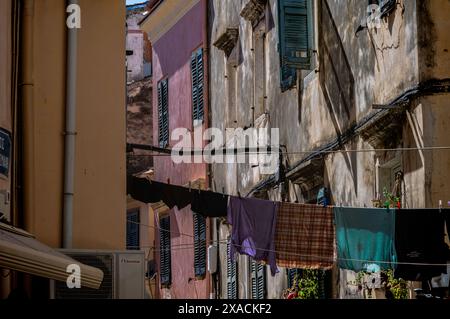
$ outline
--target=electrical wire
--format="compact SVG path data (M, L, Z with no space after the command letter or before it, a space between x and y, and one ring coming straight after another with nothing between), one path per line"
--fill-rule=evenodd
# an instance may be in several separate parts
M249 151L244 149L230 149L230 154L227 154L227 150L215 150L215 154L208 154L212 151L196 150L180 150L182 154L176 153L179 151L173 151L173 154L160 153L150 154L128 154L126 155L132 157L159 156L165 157L176 156L188 157L191 156L199 156L206 155L211 157L224 155L225 156L232 156L246 154L253 155L264 154L262 155L275 154L291 155L308 154L318 154L316 155L325 154L350 153L386 152L391 152L398 151L402 152L413 151L437 151L450 150L450 146L437 146L433 147L426 147L404 148L392 148L370 149L353 149L327 150L305 151L285 151L275 152L276 149L270 150ZM192 154L184 154L184 152L188 152Z

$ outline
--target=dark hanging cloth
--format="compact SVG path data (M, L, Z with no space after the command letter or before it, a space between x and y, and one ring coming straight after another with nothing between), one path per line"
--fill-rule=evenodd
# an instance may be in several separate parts
M209 191L202 191L192 190L192 198L191 209L192 211L201 215L204 217L227 217L227 212L228 200L229 196Z
M187 188L175 185L172 185L155 181L149 181L148 179L131 176L131 177L127 179L127 187L128 193L133 198L144 203L154 203L162 201L171 209L176 206L181 209L190 204L192 200L192 196Z
M444 213L445 213L446 222L446 226L447 230L448 241L450 241L450 209L445 209Z
M127 186L128 194L134 199L144 203L155 203L161 201L163 197L163 190L165 184L153 181L151 183L148 179L131 176L131 177L127 179Z
M227 222L232 225L230 256L234 262L236 256L236 252L250 256L256 261L266 261L270 266L273 277L278 271L276 264L275 237L276 222L278 207L278 203L251 198L240 198L231 196L228 208Z
M162 192L162 199L165 204L171 209L176 206L179 210L184 208L191 203L192 199L192 195L187 188L181 186L166 184L165 183Z
M437 209L428 209L412 210L403 209L397 211L396 218L396 249L399 263L394 274L396 278L401 278L406 280L417 281L427 280L433 277L439 276L443 273L446 273L446 266L415 265L401 264L405 263L446 264L446 260L447 246L444 241L444 214Z

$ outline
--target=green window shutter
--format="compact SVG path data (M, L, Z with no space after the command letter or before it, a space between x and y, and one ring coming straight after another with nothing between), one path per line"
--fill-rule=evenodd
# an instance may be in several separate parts
M288 287L291 288L293 287L296 277L300 277L302 273L302 270L300 269L288 269L287 271Z
M280 69L281 87L282 92L286 91L294 87L296 83L297 79L297 70L286 65L282 65Z
M139 210L135 210L137 211L128 212L127 215L127 226L126 239L127 249L130 250L139 250L140 248L140 233L139 228L140 218L139 214L140 214Z
M169 109L168 100L168 78L159 82L158 85L158 135L159 147L165 148L169 143L169 112L168 107Z
M227 299L237 299L238 297L237 280L237 264L235 260L234 263L231 257L231 247L230 238L227 242Z
M260 264L253 260L251 262L251 279L252 295L252 299L264 299L265 297L266 292L265 283L266 280L265 275L265 269L264 265Z
M164 287L170 286L171 282L171 250L170 221L170 217L165 217L160 220L160 276L161 286L166 286Z
M192 109L193 121L199 120L203 120L204 114L204 71L203 56L203 52L202 47L192 54L191 59L191 68L192 90Z
M203 216L193 212L194 230L194 268L196 277L204 277L206 274L206 220Z
M310 70L312 66L312 20L312 4L311 0L278 0L279 10L279 28L281 64L294 68Z

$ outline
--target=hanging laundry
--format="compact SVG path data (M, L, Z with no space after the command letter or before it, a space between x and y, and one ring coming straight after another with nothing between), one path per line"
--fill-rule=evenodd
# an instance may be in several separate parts
M276 217L278 209L278 203L269 201L250 198L245 198L231 197L228 207L228 212L227 217L228 223L232 225L231 245L230 254L233 261L236 257L236 252L250 256L256 261L266 261L270 266L272 275L275 275L278 271L276 264L275 243L274 241L276 224Z
M395 241L399 264L394 274L398 278L414 281L428 280L433 277L439 276L447 271L447 266L418 265L402 264L400 263L406 263L446 264L447 260L446 256L447 250L447 246L444 241L445 240L444 227L444 214L437 209L403 209L397 211L396 220L396 232Z
M191 204L192 198L192 194L188 188L180 186L168 184L164 184L162 192L162 199L165 204L171 209L176 207L180 210Z
M192 200L191 209L192 211L201 215L204 217L227 217L227 212L228 200L229 196L209 191L198 191L192 190Z
M277 217L275 236L275 249L277 252L277 266L288 268L319 269L331 269L335 258L335 234L332 208L315 205L309 205L281 202L279 206Z
M154 203L158 202L162 200L163 196L162 190L163 190L165 184L153 181L149 181L148 179L144 178L140 178L133 176L127 179L127 191L130 196L136 200L145 203Z
M387 209L359 208L351 208L335 207L334 210L335 215L338 262L340 268L356 271L366 271L375 264L379 265L381 269L390 269L395 267L396 255L394 243L395 229L395 211Z

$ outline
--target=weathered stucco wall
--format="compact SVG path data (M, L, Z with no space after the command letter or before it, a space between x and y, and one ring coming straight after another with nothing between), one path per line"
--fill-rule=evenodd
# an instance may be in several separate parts
M445 126L449 112L445 105L446 96L434 96L412 101L407 115L403 117L399 128L384 136L381 142L375 145L355 132L355 127L379 111L373 108L373 104L387 104L420 82L425 73L436 77L445 78L449 76L448 1L426 1L428 24L423 24L424 17L419 11L416 1L399 1L391 14L381 20L381 28L362 31L355 35L356 29L367 15L367 3L359 0L313 0L316 20L315 25L316 72L301 71L302 80L295 88L282 93L280 87L278 40L278 16L277 1L270 0L266 9L265 64L265 110L268 115L268 127L280 128L280 144L286 145L291 166L311 153L301 153L315 150L335 140L340 149L367 149L388 147L406 147L443 146L448 144L448 131ZM262 112L252 115L252 107L259 111L258 102L261 96L255 96L254 86L259 80L256 47L252 45L254 34L250 23L239 15L248 1L229 1L213 0L210 4L210 35L212 44L229 28L239 28L239 39L236 47L240 57L231 61L216 46L211 46L211 99L212 127L250 127ZM388 183L377 178L396 156L395 152L342 152L324 156L323 186L329 187L332 204L372 208L372 201ZM437 152L404 151L398 157L404 174L403 193L404 205L408 207L436 207L438 198L447 201L446 174L441 174L449 164L449 158ZM231 194L250 189L262 177L246 164L213 164L213 186L220 192L223 187ZM282 290L286 287L285 274L268 280L268 298L279 298ZM292 200L306 201L311 196L295 186L290 192ZM279 189L275 189L268 194L271 199L280 199ZM226 256L221 252L221 268L226 271ZM432 52L424 52L434 40ZM428 67L425 55L435 63ZM226 284L221 296L226 298ZM222 236L226 236L226 231L222 230Z

